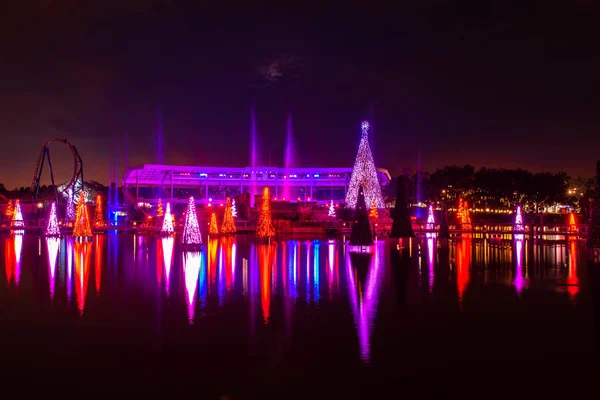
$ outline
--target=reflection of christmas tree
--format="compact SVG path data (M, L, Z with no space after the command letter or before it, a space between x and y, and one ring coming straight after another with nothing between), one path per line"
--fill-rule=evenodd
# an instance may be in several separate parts
M216 213L214 212L212 213L211 214L211 219L209 225L209 235L218 235L219 233L217 222Z
M232 199L231 210L233 219L234 218L236 218L238 216L237 211L235 199Z
M328 213L329 218L330 217L334 217L336 216L334 204L334 203L332 199L330 202Z
M257 236L262 239L267 238L273 237L275 234L275 232L272 219L270 203L270 196L268 187L265 187L263 193L261 210L258 218L257 231Z
M95 228L102 227L105 225L104 220L103 213L102 196L98 194L96 198L94 222L93 224Z
M52 204L47 227L46 232L46 236L58 236L60 235L60 231L57 220L56 209L56 204L54 201Z
M364 192L362 186L359 186L355 212L354 223L353 223L349 245L354 246L372 246L373 242L368 213L367 212Z
M520 206L517 206L516 214L515 218L514 231L520 232L524 231L523 220Z
M162 203L162 199L158 199L157 209L156 213L156 217L162 217L164 216L164 212Z
M166 207L166 212L164 216L163 223L161 230L161 233L166 234L171 234L174 232L173 221L172 214L171 216L170 204L168 201Z
M23 228L24 226L24 222L22 214L20 205L20 201L17 199L15 203L15 205L12 216L12 220L11 225L12 227L16 227Z
M226 203L221 230L221 233L226 234L236 233L236 228L233 215L233 204L231 199L227 196Z
M5 214L8 218L12 219L13 214L14 210L14 208L12 200L9 200L5 213Z
M378 219L379 216L377 208L374 200L371 201L371 206L369 212L369 216L371 220L375 220Z
M69 188L67 192L67 200L65 218L66 221L71 222L75 220L75 205L73 196L73 192L72 188Z
M87 237L91 237L92 235L89 216L88 213L87 206L85 203L85 195L84 191L81 191L78 203L76 208L75 223L73 231L73 236L82 238Z
M369 124L366 120L361 124L362 134L361 139L350 182L346 198L346 203L347 207L352 208L356 207L359 186L363 187L366 203L370 204L374 201L377 209L385 207L379 182L377 176L376 170L368 140L368 134Z
M193 197L190 197L186 214L182 242L183 244L192 245L198 245L202 243L200 228L199 227L196 213L196 209Z

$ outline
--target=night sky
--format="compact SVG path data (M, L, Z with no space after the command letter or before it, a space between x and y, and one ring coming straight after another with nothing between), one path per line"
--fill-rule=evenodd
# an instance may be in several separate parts
M260 163L283 166L287 114L291 112L299 166L352 166L360 135L360 120L369 119L373 126L371 137L376 164L397 175L404 168L416 168L417 150L421 148L423 168L427 171L450 164L560 171L590 177L600 156L600 43L600 7L593 1L417 1L414 6L384 9L363 1L360 8L348 9L343 6L296 9L228 5L228 10L194 5L195 1L86 1L86 7L77 6L81 1L21 1L0 13L0 131L2 135L0 181L10 189L31 184L36 157L45 140L64 135L77 147L84 161L85 178L107 183L116 150L127 155L130 165L156 162L156 117L161 109L167 163L196 165L249 166L249 124L251 103L255 105L259 136ZM65 168L72 163L69 153L59 146L51 148L59 182L71 178Z

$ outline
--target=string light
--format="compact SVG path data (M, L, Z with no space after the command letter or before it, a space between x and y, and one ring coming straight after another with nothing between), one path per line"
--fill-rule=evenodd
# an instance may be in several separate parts
M366 204L375 204L376 208L384 208L385 206L376 170L368 140L368 130L370 126L368 121L363 121L361 125L362 133L357 156L355 162L346 198L346 205L353 210L356 206L357 197L359 186L363 186Z
M520 232L524 231L523 220L520 206L518 206L517 209L515 219L514 231Z
M328 214L329 217L335 217L335 209L333 200L330 200L330 202Z
M73 192L72 188L69 188L67 192L67 197L66 212L65 219L70 222L75 220L75 205L73 196Z
M434 230L435 228L435 220L433 212L433 208L430 204L428 211L428 214L426 226L426 230Z
M184 227L183 234L182 243L185 245L198 245L202 243L200 228L199 227L196 213L196 209L193 196L189 200Z
M102 227L105 225L104 221L103 212L102 197L99 193L96 198L95 210L94 221L94 226L95 228Z
M370 207L369 216L371 220L377 220L379 216L377 207L374 200L372 200L371 203Z
M216 213L212 212L214 213L211 213L211 219L209 225L209 235L218 235L219 233L217 222Z
M157 217L162 217L164 216L164 212L162 203L162 199L158 199L157 209L156 214Z
M238 216L237 211L236 202L235 204L235 199L232 199L231 210L233 218L236 218Z
M73 231L73 236L78 238L91 237L92 235L89 217L87 207L85 203L85 195L84 191L81 191L80 194L76 209L75 221L75 225Z
M270 203L270 196L268 187L265 187L263 193L261 210L259 215L257 227L257 236L262 239L272 237L275 235L275 232L272 220L271 210Z
M11 220L14 212L14 208L12 199L8 202L5 214Z
M51 206L51 210L50 212L49 219L46 231L46 236L52 237L56 237L60 235L60 231L57 220L56 209L56 204L54 201Z
M12 217L12 221L11 226L17 228L22 228L13 232L16 234L23 234L24 222L22 214L20 205L20 201L17 199L15 203L15 205Z
M166 235L170 235L174 233L173 220L173 218L171 214L170 204L168 201L166 205L166 210L161 230L161 233Z
M221 227L221 233L226 234L231 234L236 232L236 228L234 220L233 211L234 204L231 199L227 196L222 226Z

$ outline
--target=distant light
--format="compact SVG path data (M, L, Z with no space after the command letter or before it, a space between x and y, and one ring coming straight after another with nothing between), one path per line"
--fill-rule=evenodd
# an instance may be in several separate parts
M297 200L300 201L300 197L298 197Z
M222 203L219 205L222 207L225 205Z
M212 207L212 204L210 203L209 202L208 207Z
M210 198L208 200L209 202L213 202L211 201L214 199Z
M314 174L315 179L316 178L319 178L321 176L318 174Z
M37 207L41 209L42 207L43 209L43 202L42 204L41 202L37 204Z
M312 198L308 197L308 201L312 200L310 199Z
M307 174L307 177L310 177L310 174Z

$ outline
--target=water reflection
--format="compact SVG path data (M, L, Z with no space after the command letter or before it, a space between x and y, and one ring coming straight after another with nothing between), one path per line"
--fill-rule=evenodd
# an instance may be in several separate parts
M255 243L252 237L210 238L202 252L183 252L174 237L145 237L109 233L95 236L90 243L75 242L70 238L45 238L47 253L36 259L40 239L34 235L6 236L0 243L4 248L4 273L9 290L0 289L0 304L7 304L6 310L16 301L30 305L42 298L53 309L64 308L72 316L86 314L84 320L96 320L102 325L104 319L123 313L131 324L150 315L162 329L150 330L149 335L162 335L169 331L173 322L199 325L204 335L221 335L229 341L233 335L222 333L229 328L245 340L249 337L256 344L262 345L266 334L284 343L295 342L299 331L308 336L322 327L312 329L315 321L326 321L328 330L343 343L358 346L360 358L365 361L376 360L380 356L373 345L375 327L407 329L406 320L452 319L459 303L481 315L490 304L509 315L517 311L535 319L531 309L540 304L567 303L563 310L570 310L585 301L587 272L583 241L548 241L517 237L511 240L467 236L443 242L431 236L398 241L378 240L371 255L348 253L343 243L332 241L287 240L269 245ZM88 296L89 279L95 279L95 295ZM461 313L461 318L471 318L473 312ZM57 312L53 317L59 319L67 313ZM108 246L108 256L104 256L106 241ZM354 319L354 327L347 324Z
M186 300L188 308L188 316L190 324L193 324L196 300L196 292L200 271L201 261L200 252L194 251L186 252L183 253L184 268L183 266L186 297Z
M91 256L92 254L92 242L84 242L76 241L74 244L75 272L75 287L77 299L77 303L80 314L83 314L87 293L89 277Z
M60 243L60 239L57 237L47 237L46 242L48 258L48 263L49 273L48 275L49 279L49 283L50 297L52 301L54 299L55 287L55 283L56 267Z
M360 351L361 359L367 362L371 360L370 340L377 308L379 291L380 265L381 250L383 245L383 241L378 241L374 247L374 254L364 253L348 253L347 262L347 274L348 290L359 340Z
M520 295L525 287L527 282L524 276L523 265L523 242L524 240L523 235L515 235L515 241L516 265L515 276L513 281L517 294Z

